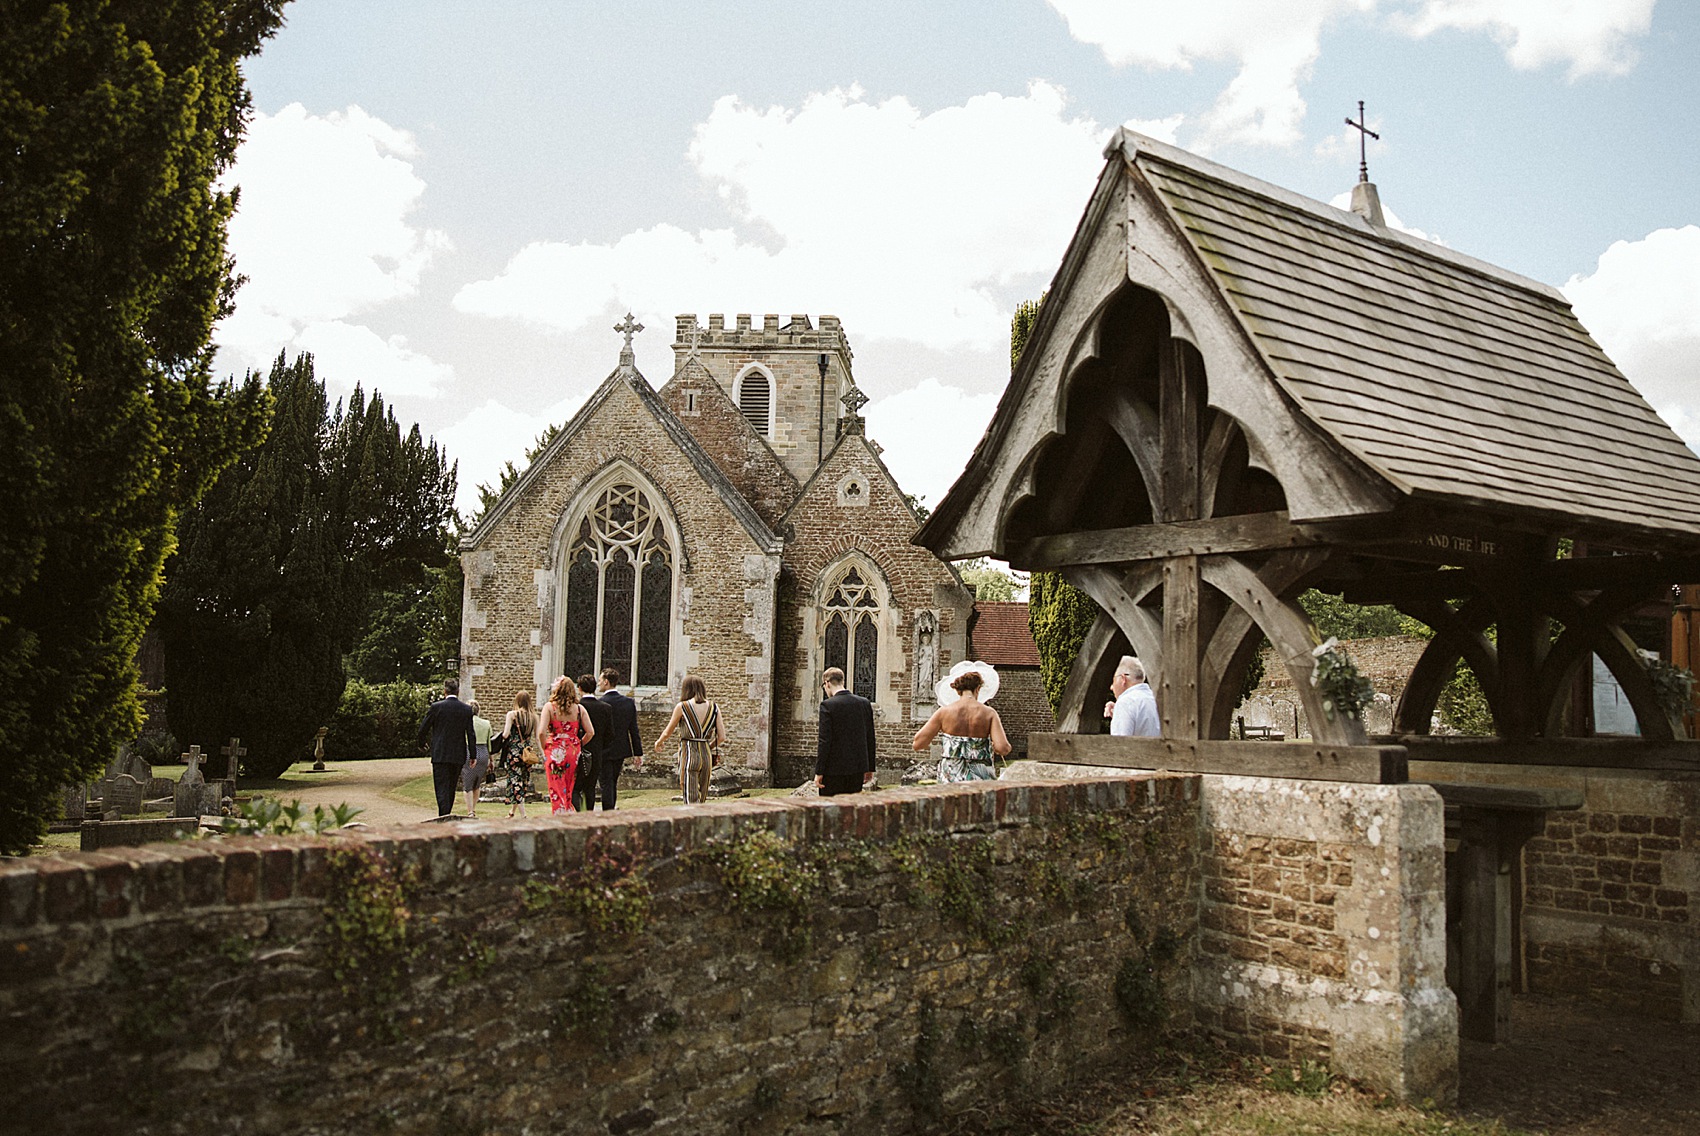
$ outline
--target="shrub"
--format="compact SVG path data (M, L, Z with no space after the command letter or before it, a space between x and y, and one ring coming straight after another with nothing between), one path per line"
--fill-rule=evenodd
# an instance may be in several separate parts
M436 691L434 686L401 682L373 684L351 679L345 689L325 740L325 751L327 759L348 760L413 755L416 731Z

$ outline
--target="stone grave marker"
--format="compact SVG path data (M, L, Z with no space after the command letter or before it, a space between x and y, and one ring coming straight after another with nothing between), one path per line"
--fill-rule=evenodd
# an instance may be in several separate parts
M144 758L135 754L130 754L125 765L123 771L145 786L154 778L153 766Z
M65 786L63 793L63 811L65 822L80 822L84 819L89 792L88 786L82 783Z
M232 794L239 774L240 760L247 752L246 748L241 746L239 737L232 736L225 746L221 747L220 752L226 759L225 778L231 782Z
M182 755L187 768L174 787L173 815L179 817L202 816L202 789L206 780L200 768L205 756L198 745L192 745L189 751Z
M103 799L107 811L116 810L125 815L138 814L142 811L143 795L143 785L133 777L127 774L120 774L108 782L108 787Z
M169 778L154 776L146 782L145 793L148 800L157 800L163 798L170 798L174 796L176 783Z

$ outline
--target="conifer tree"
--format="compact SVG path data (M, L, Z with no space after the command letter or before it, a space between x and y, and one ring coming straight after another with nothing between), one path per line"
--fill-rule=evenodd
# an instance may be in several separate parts
M159 623L166 650L168 715L173 733L184 743L208 747L233 734L244 738L249 772L272 777L307 755L314 731L330 722L346 681L342 660L361 638L373 593L411 578L444 555L456 478L439 447L423 438L416 425L404 435L380 396L356 389L344 405L331 406L310 354L291 362L280 354L266 382L275 404L271 433L259 449L225 473L182 523L180 549L168 567Z
M225 227L236 197L213 186L234 157L249 100L239 67L281 23L282 0L113 0L70 3L0 0L0 438L0 479L8 499L0 536L0 826L0 853L19 853L44 830L62 786L97 771L140 726L134 654L150 619L175 518L258 433L264 420L259 386L218 386L211 381L209 339L213 321L228 309L237 282L225 246Z

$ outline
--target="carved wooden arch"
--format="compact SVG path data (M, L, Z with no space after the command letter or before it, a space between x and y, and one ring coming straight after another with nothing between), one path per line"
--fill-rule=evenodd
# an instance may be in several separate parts
M1200 660L1200 704L1205 737L1228 737L1247 666L1260 647L1265 633L1246 608L1234 603L1223 613ZM1257 572L1272 593L1281 596L1294 594L1322 569L1332 555L1324 548L1276 552Z
M1669 741L1686 735L1681 720L1670 715L1660 701L1647 668L1642 662L1637 647L1620 625L1621 616L1645 597L1645 593L1631 600L1626 591L1607 590L1585 604L1569 596L1559 596L1549 603L1550 614L1566 627L1545 661L1552 664L1554 675L1563 667L1565 679L1591 650L1605 664L1629 700L1644 741ZM1537 705L1538 721L1547 726L1562 712L1563 680L1553 682L1553 691L1548 702ZM1561 657L1554 659L1554 652L1574 627L1581 650L1572 666L1566 667ZM1548 682L1542 682L1538 690L1545 695ZM1566 643L1566 653L1578 650ZM1544 674L1540 677L1551 682L1551 675Z
M1101 701L1103 692L1107 691L1120 657L1133 649L1110 616L1101 612L1084 639L1060 698L1057 717L1057 730L1063 733L1094 733L1103 731L1102 716L1091 712L1095 696Z
M1495 719L1499 721L1499 673L1496 649L1483 632L1496 621L1496 609L1486 598L1477 595L1455 610L1443 601L1422 602L1410 601L1398 603L1399 610L1427 624L1436 633L1412 669L1394 716L1395 732L1427 734L1441 693L1451 679L1460 658L1468 662L1481 685Z

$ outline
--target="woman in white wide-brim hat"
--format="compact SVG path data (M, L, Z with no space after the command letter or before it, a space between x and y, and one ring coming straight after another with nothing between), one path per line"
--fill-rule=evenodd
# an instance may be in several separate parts
M945 782L995 779L995 756L1006 756L1012 749L997 711L985 703L995 696L1000 680L991 665L977 660L958 662L937 686L938 708L913 738L913 749L920 753L927 750L936 736L942 742L943 754L939 764L938 779Z

